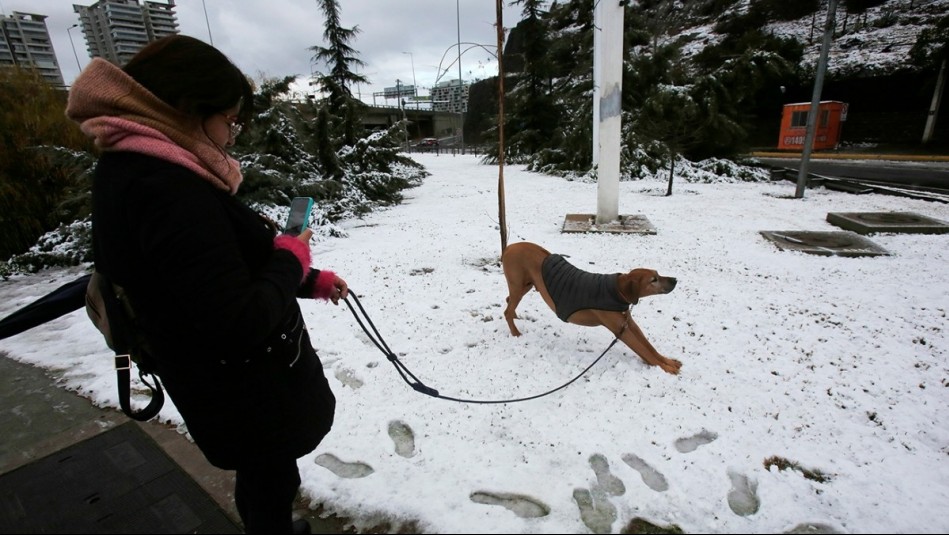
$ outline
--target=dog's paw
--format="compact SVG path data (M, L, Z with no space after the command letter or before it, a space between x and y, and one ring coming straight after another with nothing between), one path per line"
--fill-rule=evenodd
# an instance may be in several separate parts
M671 374L678 374L681 368L682 364L680 361L673 359L665 358L659 365L661 369Z

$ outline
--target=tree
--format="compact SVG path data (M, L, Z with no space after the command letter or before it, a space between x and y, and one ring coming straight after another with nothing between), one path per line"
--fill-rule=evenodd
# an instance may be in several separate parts
M89 204L76 199L76 192L88 189L90 183L85 173L91 165L91 158L82 156L91 150L91 143L65 115L66 93L50 86L36 71L3 66L0 70L0 225L4 229L0 236L0 259L31 247L40 235L89 212Z
M523 5L522 20L517 26L522 37L522 72L515 87L509 93L512 103L511 112L505 126L509 134L509 142L505 148L505 154L513 162L522 161L542 148L550 134L556 129L560 114L551 94L551 68L547 54L550 47L549 36L542 6L547 2L540 0L516 0L512 3Z
M342 111L342 115L338 117L338 133L342 136L343 144L350 145L355 144L358 134L360 102L353 97L350 87L358 83L368 83L368 78L355 72L355 68L362 67L366 64L358 58L358 53L349 45L359 32L358 27L344 28L340 25L340 9L337 0L316 0L325 16L325 27L323 36L328 46L316 45L308 49L314 53L313 61L328 66L328 73L317 77L317 81L328 95L328 103L332 109Z

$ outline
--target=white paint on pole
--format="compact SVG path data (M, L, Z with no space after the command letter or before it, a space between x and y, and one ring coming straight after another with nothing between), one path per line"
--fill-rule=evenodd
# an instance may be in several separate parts
M604 224L619 220L618 198L620 161L622 76L623 62L623 30L624 8L623 3L616 0L594 0L594 58L593 81L594 85L593 122L593 164L597 167L598 190L596 224Z

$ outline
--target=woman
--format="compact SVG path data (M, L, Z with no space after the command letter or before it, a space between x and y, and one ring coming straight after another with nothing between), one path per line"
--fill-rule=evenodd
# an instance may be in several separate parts
M276 235L271 224L234 198L242 178L238 163L225 152L252 114L253 91L245 76L218 50L192 37L173 35L148 44L123 69L94 58L70 89L67 113L101 150L93 181L93 249L96 268L125 289L158 360L158 373L197 445L214 466L236 471L235 503L247 532L285 533L310 526L292 522L292 505L300 483L296 459L314 450L333 424L335 400L308 336L296 298L322 298L337 302L349 292L345 282L330 271L310 269L309 229L299 236Z

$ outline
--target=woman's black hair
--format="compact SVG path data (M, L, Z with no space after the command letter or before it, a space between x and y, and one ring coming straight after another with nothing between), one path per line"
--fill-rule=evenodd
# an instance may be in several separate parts
M247 126L253 114L253 90L246 76L220 51L198 39L184 35L176 34L153 41L140 50L123 68L126 73L160 99L185 114L205 118L232 108L240 102L242 106L238 115L238 122Z

